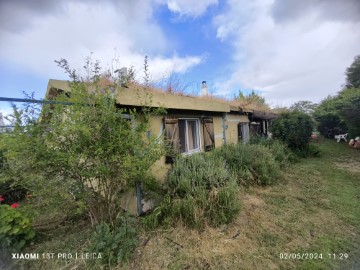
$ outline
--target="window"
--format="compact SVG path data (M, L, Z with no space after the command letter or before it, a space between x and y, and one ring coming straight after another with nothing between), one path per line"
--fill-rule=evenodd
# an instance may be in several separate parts
M199 125L199 120L195 119L179 119L178 123L179 125L179 134L180 152L183 153L190 153L200 151L200 146Z
M238 126L238 136L239 142L248 143L250 138L249 133L249 124L247 123L239 123Z
M202 117L200 126L200 118L180 118L176 116L164 116L165 135L165 139L169 146L167 155L166 153L165 163L173 163L177 154L182 153L189 154L201 151L200 142L200 128L202 128L204 138L202 138L204 147L204 151L209 151L214 148L215 144L214 133L213 121L212 117Z

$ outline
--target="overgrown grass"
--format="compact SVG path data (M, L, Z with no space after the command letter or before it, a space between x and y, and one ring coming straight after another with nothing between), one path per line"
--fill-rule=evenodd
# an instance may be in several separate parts
M208 153L182 157L179 157L174 164L168 176L166 184L168 195L162 204L153 211L145 220L146 227L155 228L160 225L167 226L178 224L179 222L191 228L203 229L206 224L213 226L217 226L231 222L239 212L240 206L236 196L238 189L235 178L233 173L227 169L224 161L221 157Z
M280 164L276 161L274 156L265 146L259 145L238 144L236 145L226 145L214 150L213 155L218 156L224 159L230 171L236 175L238 184L242 186L259 185L267 185L275 183L280 177Z
M116 266L110 269L260 269L356 269L355 265L359 266L360 250L360 182L360 151L348 148L346 144L324 139L318 146L322 152L322 157L301 159L297 163L289 165L287 169L281 171L281 177L275 186L251 186L236 193L237 200L241 201L241 211L232 222L215 227L205 225L201 231L182 226L180 221L182 217L177 220L179 225L175 227L162 228L152 231L143 231L140 235L139 244L133 258L127 267ZM39 237L25 252L51 252L60 253L88 252L87 247L92 234L90 226L82 221L70 224L63 224L55 228L38 232ZM27 261L24 269L91 269L88 260L49 260ZM321 253L324 259L280 259L280 253ZM184 187L174 183L173 188L181 194ZM348 258L340 259L340 253L348 253ZM204 172L202 177L212 177ZM187 188L191 189L195 186L191 183ZM173 201L168 201L170 210ZM184 207L190 207L189 200ZM211 169L213 174L218 173Z
M360 159L359 152L348 148L346 144L328 140L324 140L318 146L323 153L321 157L315 158L300 159L297 163L290 165L286 171L282 170L282 177L278 184L267 187L256 186L240 191L239 198L242 202L242 210L240 214L232 223L216 228L206 227L203 232L199 232L180 227L172 230L160 231L151 237L146 246L141 249L142 255L136 264L137 268L184 269L323 269L351 269L355 264L359 267L360 241L360 203L359 199L360 189L360 165ZM280 253L322 253L322 259L280 259ZM174 250L174 244L165 239L172 239L180 245ZM341 253L348 253L348 258L340 258Z

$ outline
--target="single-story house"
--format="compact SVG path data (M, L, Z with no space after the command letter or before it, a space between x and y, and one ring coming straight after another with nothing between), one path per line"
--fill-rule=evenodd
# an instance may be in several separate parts
M120 87L116 89L115 97L117 104L120 108L136 108L145 105L151 107L160 107L165 108L167 113L164 115L155 115L150 120L151 129L148 132L159 137L163 136L170 141L174 152L186 155L200 152L209 151L214 148L227 144L242 142L247 143L250 138L250 130L257 127L257 133L267 135L268 123L275 116L258 111L247 110L223 100L217 99L207 96L201 96L195 97L158 91L133 84L129 84L125 87ZM154 164L152 171L155 177L160 181L164 180L172 162L172 158L164 156ZM46 99L51 99L61 91L70 91L70 87L68 81L56 80L49 80L48 86L46 94ZM128 209L129 204L128 200L126 204Z

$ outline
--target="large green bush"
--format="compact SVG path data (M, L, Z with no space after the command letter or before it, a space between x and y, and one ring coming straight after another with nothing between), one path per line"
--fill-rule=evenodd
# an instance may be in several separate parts
M1 136L0 149L3 153L7 163L6 169L0 171L0 182L4 179L12 179L17 183L28 188L33 195L44 198L42 204L47 206L52 199L49 194L55 199L59 199L59 203L76 204L81 201L80 207L86 210L93 224L104 222L113 223L120 207L120 197L126 189L134 187L138 181L145 182L151 177L150 167L163 155L163 147L156 135L143 136L150 128L150 117L160 111L145 106L134 109L117 108L115 98L120 86L118 78L107 78L108 84L101 84L100 68L98 64L86 65L89 77L78 76L75 71L71 70L66 60L63 59L57 63L70 75L69 92L59 92L57 96L52 98L59 103L55 105L43 104L40 113L35 104L28 104L22 109L14 108L14 129ZM49 188L56 189L54 193L49 192ZM143 103L149 102L151 95ZM71 214L66 210L65 215ZM37 117L41 114L41 120Z
M277 181L280 176L280 169L279 165L275 160L271 152L267 147L260 145L238 144L236 145L226 145L215 150L212 154L221 158L224 159L230 171L235 175L236 175L238 184L246 186L253 185L268 185Z
M291 149L295 149L300 150L307 147L310 141L312 130L313 132L313 124L312 120L310 116L302 112L295 111L293 112L287 112L282 114L280 118L274 120L271 126L271 130L274 139L278 139L286 143Z
M168 195L164 201L150 216L146 217L145 222L149 227L155 227L159 225L174 225L179 221L192 228L202 229L206 223L212 226L217 226L231 222L236 216L241 208L236 196L238 190L235 177L226 167L224 160L209 153L182 157L179 157L174 164L168 176L166 184L168 191Z
M34 238L35 234L34 230L32 228L30 220L26 217L20 212L16 209L12 208L8 205L0 205L0 249L5 248L15 250L20 250Z

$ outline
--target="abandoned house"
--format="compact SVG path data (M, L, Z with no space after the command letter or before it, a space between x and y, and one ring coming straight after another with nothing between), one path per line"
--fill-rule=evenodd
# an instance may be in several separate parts
M160 137L164 136L170 142L175 153L179 153L186 155L200 152L209 151L215 147L219 147L225 144L234 144L239 142L246 143L249 141L251 134L255 134L267 136L269 124L269 120L275 118L275 115L259 111L249 110L222 100L213 98L207 95L206 83L203 82L202 89L203 95L196 97L150 90L142 86L129 84L127 87L122 87L118 88L115 97L117 105L124 108L136 108L144 105L152 107L160 107L165 108L167 113L164 115L154 115L150 120L151 129L148 133ZM160 181L164 180L173 160L171 157L164 156L154 164L152 171L155 177ZM68 81L54 80L49 80L48 86L46 94L46 99L51 99L61 91L70 91L70 87ZM130 206L128 197L125 209L135 208ZM149 100L149 93L151 97Z

